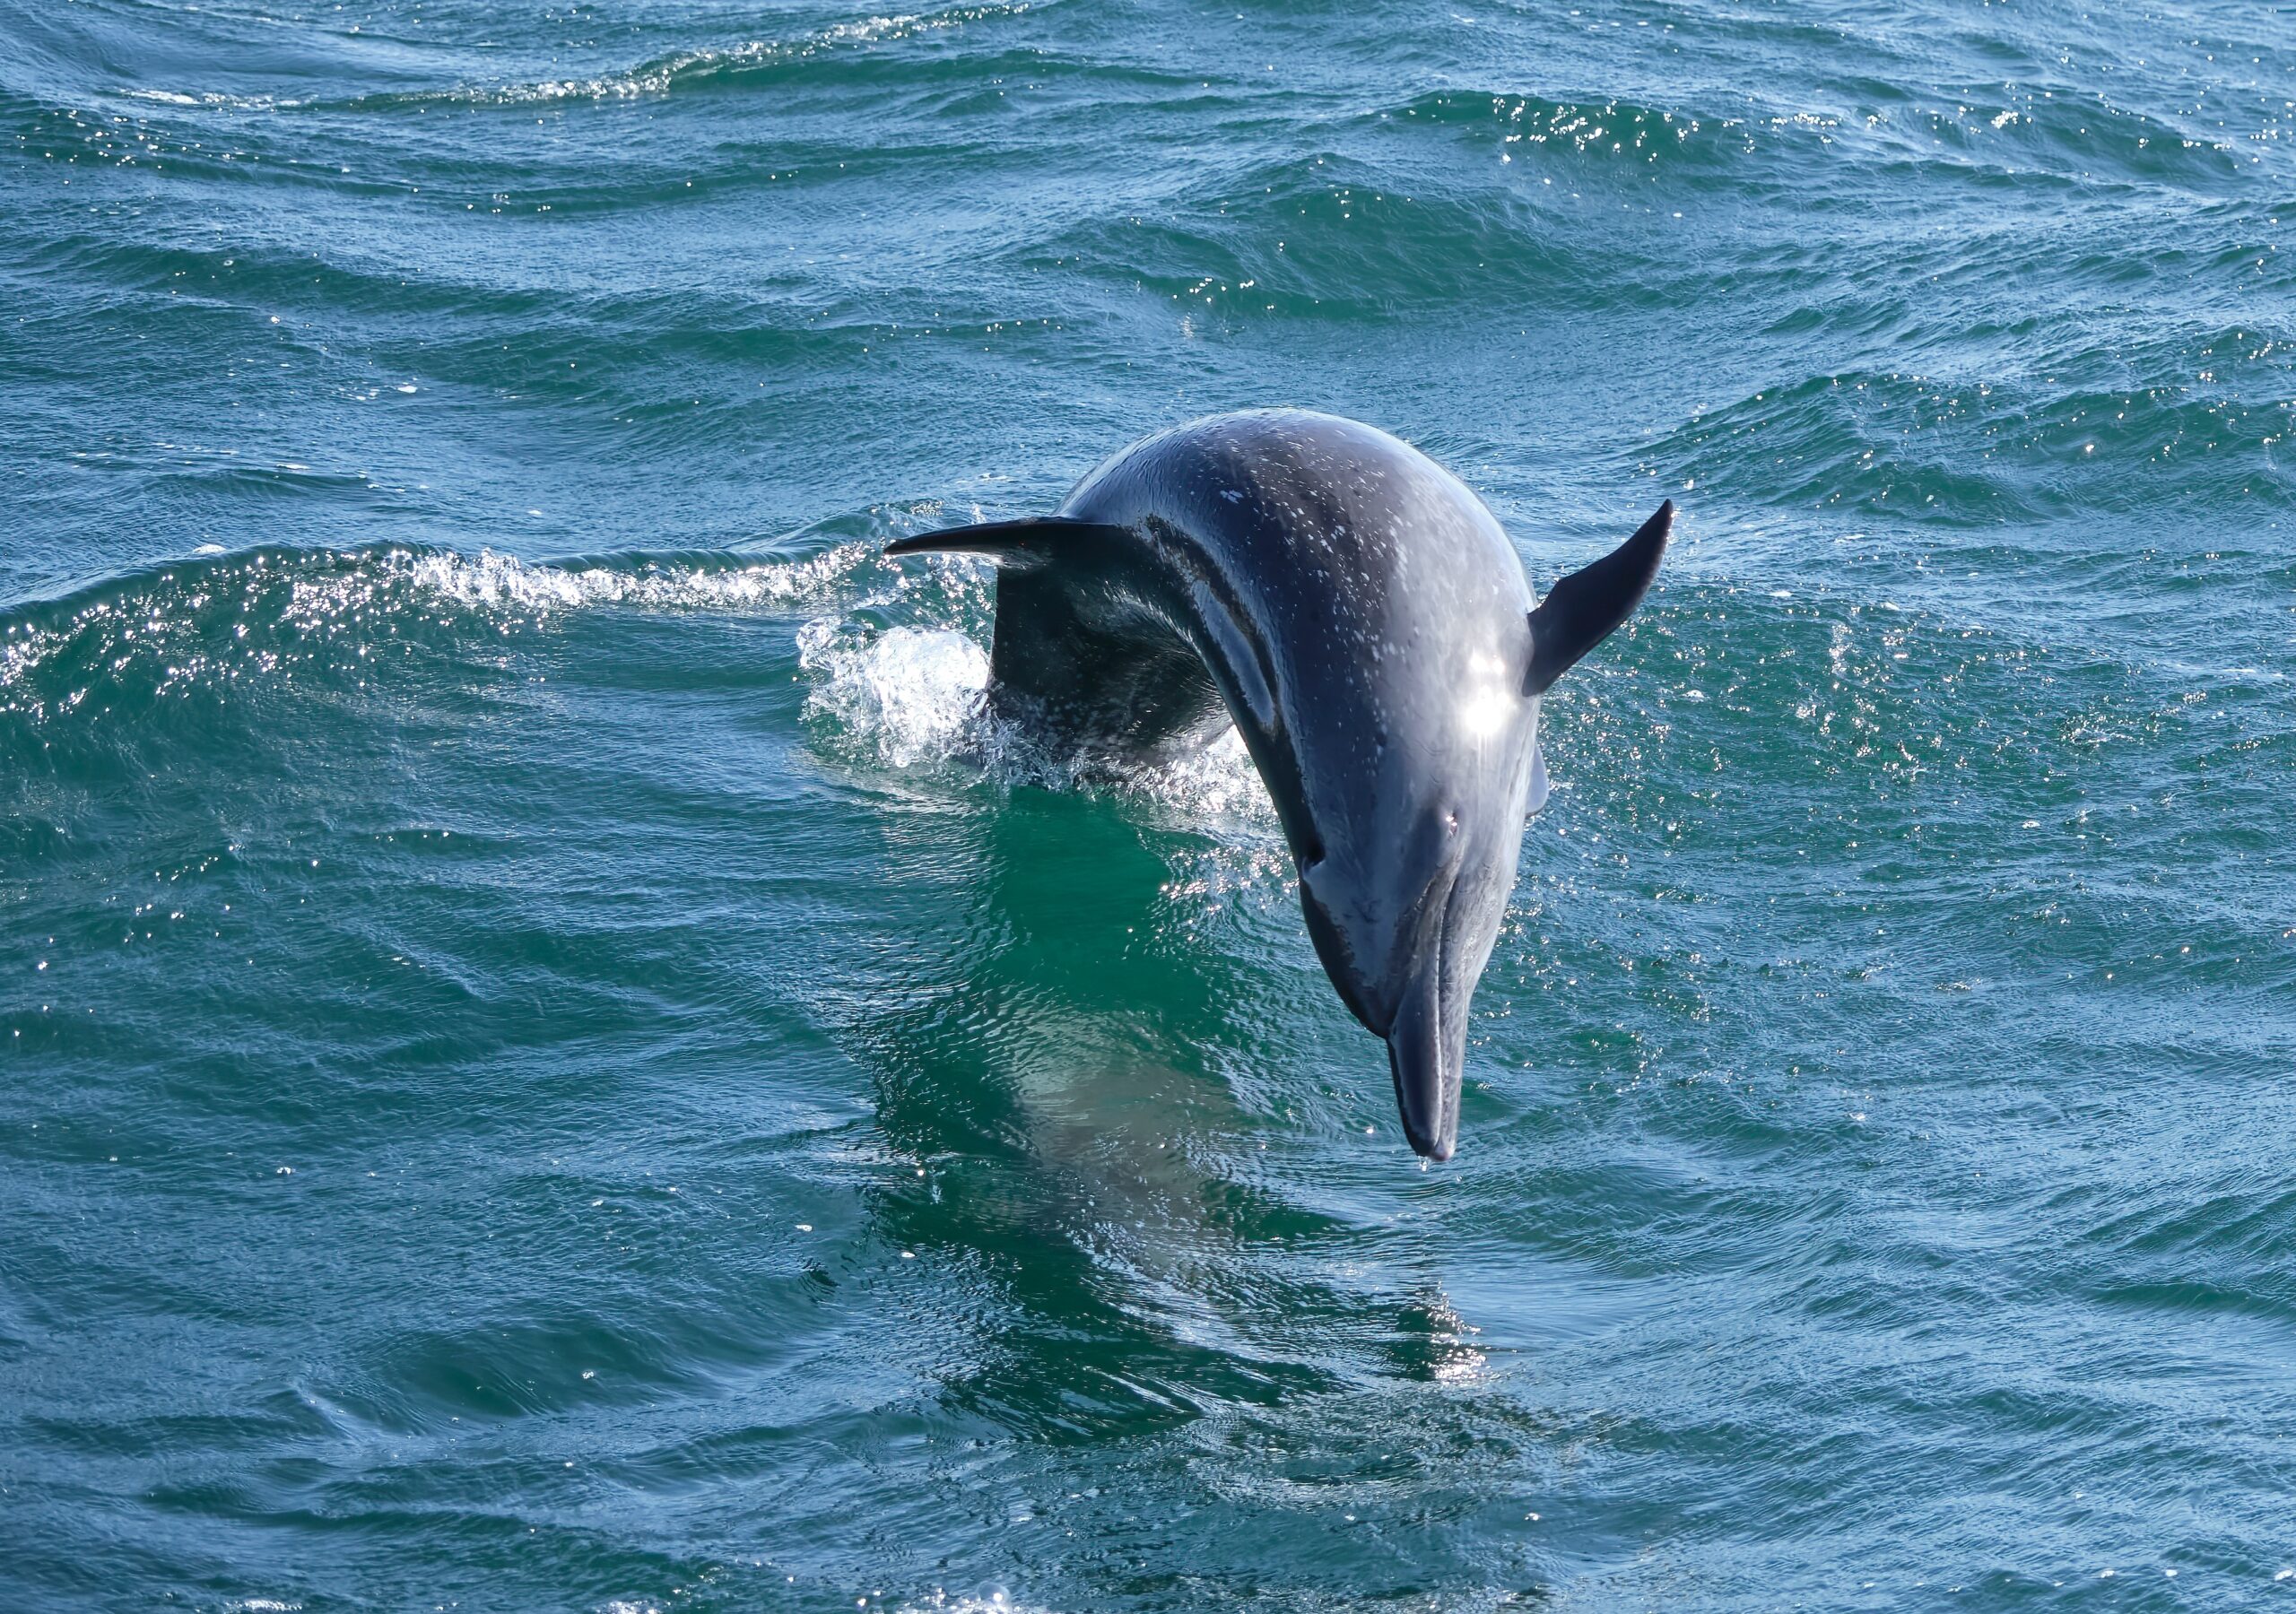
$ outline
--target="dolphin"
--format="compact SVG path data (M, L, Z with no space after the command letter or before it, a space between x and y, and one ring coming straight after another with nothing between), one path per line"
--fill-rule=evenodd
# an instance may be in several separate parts
M1236 726L1270 794L1296 868L1308 933L1341 1000L1386 1045L1404 1132L1417 1154L1444 1161L1456 1150L1469 1002L1493 947L1515 878L1525 819L1546 799L1538 725L1542 693L1630 615L1656 574L1674 516L1671 499L1613 552L1556 583L1535 610L1522 565L1499 522L1475 494L1422 452L1375 428L1324 413L1276 409L1219 415L1177 426L1124 448L1083 478L1052 516L944 530L889 543L889 557L955 551L990 557L998 566L989 699L994 714L1068 755L1118 767L1183 755Z

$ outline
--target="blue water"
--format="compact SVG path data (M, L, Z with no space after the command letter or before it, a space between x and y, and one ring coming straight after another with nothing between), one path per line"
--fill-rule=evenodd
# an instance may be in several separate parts
M2296 1596L2296 750L2295 8L1631 0L1613 7L984 4L893 14L731 0L515 6L494 0L0 0L0 1580L18 1609L985 1610L2249 1609ZM1643 612L1548 699L1549 804L1477 1002L1458 1159L1423 1172L1398 1135L1384 1060L1316 968L1271 811L1236 749L1122 786L1076 787L1009 762L979 716L992 585L970 562L889 568L881 542L960 519L1041 512L1103 454L1191 414L1265 404L1360 416L1423 447L1492 503L1542 589L1674 497L1680 536Z

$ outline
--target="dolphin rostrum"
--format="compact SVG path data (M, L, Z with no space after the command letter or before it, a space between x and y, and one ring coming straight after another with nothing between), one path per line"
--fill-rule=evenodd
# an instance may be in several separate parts
M1535 611L1522 565L1496 518L1468 488L1417 450L1373 427L1316 412L1265 410L1205 418L1126 447L1084 477L1053 516L937 532L888 544L891 557L944 551L987 555L999 563L990 690L992 710L1067 753L1114 762L1152 760L1203 746L1233 722L1268 788L1298 872L1308 933L1342 1001L1387 1046L1405 1136L1420 1155L1448 1160L1457 1140L1469 1001L1495 941L1516 872L1523 825L1547 791L1537 733L1541 694L1630 614L1655 576L1674 516L1669 500L1615 551L1558 582Z

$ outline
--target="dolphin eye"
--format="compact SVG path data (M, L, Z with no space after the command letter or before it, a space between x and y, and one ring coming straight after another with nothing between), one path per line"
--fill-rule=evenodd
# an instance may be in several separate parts
M1459 817L1455 808L1445 811L1444 821L1448 831L1456 835L1459 829Z

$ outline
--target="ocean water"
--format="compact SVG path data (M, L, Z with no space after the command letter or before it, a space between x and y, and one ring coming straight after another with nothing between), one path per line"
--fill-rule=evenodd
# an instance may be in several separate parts
M2295 10L2286 4L970 4L891 13L765 0L0 1L0 1592L10 1609L790 1610L2239 1609L2296 1599L2296 541ZM1266 404L1357 415L1422 446L1491 502L1541 589L1676 498L1680 536L1643 611L1547 701L1553 787L1477 1003L1458 1158L1423 1171L1398 1135L1383 1058L1317 968L1265 798L1233 745L1173 773L1086 788L1019 763L981 716L992 582L970 562L889 567L883 541L957 520L1042 512L1106 452L1185 417Z

